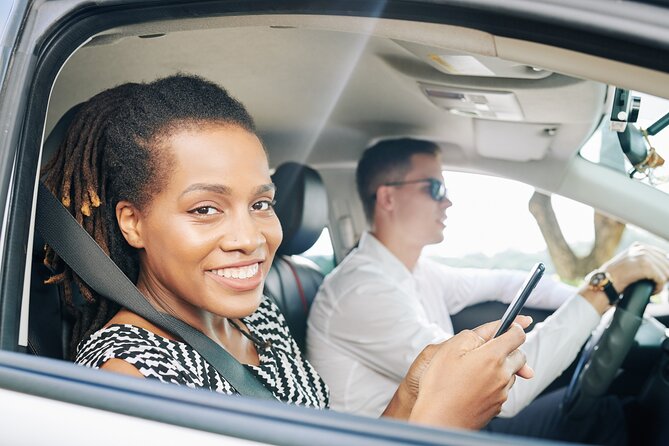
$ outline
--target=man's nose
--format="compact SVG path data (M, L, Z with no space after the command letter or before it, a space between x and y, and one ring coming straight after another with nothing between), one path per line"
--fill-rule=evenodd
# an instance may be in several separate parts
M441 208L442 206L445 210L453 205L453 203L447 194L440 202Z

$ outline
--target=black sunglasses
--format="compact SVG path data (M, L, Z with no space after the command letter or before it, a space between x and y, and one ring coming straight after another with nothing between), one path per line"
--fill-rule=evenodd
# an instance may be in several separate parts
M430 196L434 201L440 202L444 200L447 196L447 190L444 183L438 179L432 178L422 179L405 181L387 182L382 185L389 186L401 186L406 184L423 183L429 183L428 190Z

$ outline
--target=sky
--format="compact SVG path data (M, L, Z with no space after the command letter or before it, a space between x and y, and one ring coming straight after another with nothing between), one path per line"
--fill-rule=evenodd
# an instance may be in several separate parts
M448 209L444 242L427 248L425 254L456 257L474 253L482 253L489 256L510 249L526 252L534 252L543 251L546 246L538 226L528 209L528 202L534 191L532 187L519 182L488 176L454 172L445 172L444 174L453 206ZM554 197L553 204L565 237L570 244L593 240L594 230L591 223L593 213L592 208L561 197Z

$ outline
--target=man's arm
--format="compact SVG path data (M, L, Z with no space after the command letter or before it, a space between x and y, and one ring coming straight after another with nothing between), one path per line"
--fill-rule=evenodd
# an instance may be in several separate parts
M502 411L502 416L512 416L526 406L547 386L568 367L575 358L582 345L599 322L601 315L611 307L604 292L591 290L587 285L582 285L578 294L530 333L522 349L526 353L528 363L535 369L536 377L530 382L519 381L511 391L509 398ZM669 259L666 253L656 248L639 245L634 245L604 264L600 269L608 272L617 291L621 292L629 285L641 279L650 279L656 283L656 292L661 290L669 277Z
M439 295L443 296L446 301L450 314L456 314L468 306L487 301L499 301L505 303L511 302L526 278L527 272L515 270L498 270L451 267L427 260L420 265L421 270L419 274L424 274L423 282L434 282L439 288ZM531 307L545 309L556 309L576 293L576 289L547 277L543 277L531 295L526 305Z
M533 331L528 334L526 342L521 348L526 355L528 363L535 369L535 378L530 381L518 380L510 392L508 400L502 408L501 416L509 417L515 415L532 401L573 362L580 349L600 320L600 315L590 303L580 295L575 295L564 305L542 323L538 324Z

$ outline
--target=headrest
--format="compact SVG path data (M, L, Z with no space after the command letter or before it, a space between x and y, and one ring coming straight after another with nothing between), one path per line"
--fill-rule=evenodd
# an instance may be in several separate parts
M61 117L51 131L44 143L42 158L42 166L43 166L54 157L58 148L65 137L72 121L74 117L84 103L79 103L71 108L64 114Z
M272 177L272 181L276 186L276 205L275 209L283 230L283 241L278 250L276 255L289 255L300 254L309 249L317 240L328 222L328 204L326 190L319 173L315 170L307 166L292 162L288 162L279 166Z

